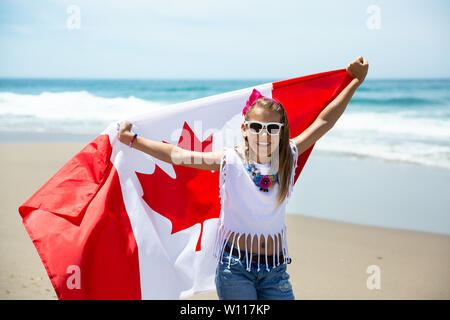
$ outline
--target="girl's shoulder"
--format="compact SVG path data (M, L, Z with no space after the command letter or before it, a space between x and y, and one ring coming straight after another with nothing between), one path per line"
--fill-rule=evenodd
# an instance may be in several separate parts
M223 148L223 153L222 162L229 165L241 165L243 161L244 163L245 161L245 150L243 146L239 145L235 145L227 147Z
M243 146L241 145L234 145L232 146L226 147L222 150L223 154L229 154L233 155L235 154L242 158L244 158L245 152L245 150Z
M298 157L298 151L296 143L291 139L289 139L289 143L292 153L294 157Z

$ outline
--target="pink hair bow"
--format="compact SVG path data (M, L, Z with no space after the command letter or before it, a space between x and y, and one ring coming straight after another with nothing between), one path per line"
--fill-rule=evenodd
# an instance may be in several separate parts
M247 101L245 106L242 111L242 113L244 116L247 110L250 106L254 105L259 98L263 98L268 99L276 103L282 107L280 103L277 101L273 99L263 96L259 91L254 88L248 100Z

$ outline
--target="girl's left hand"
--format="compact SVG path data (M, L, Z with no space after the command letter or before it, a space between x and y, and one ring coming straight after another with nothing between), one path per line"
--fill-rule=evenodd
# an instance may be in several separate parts
M364 60L362 56L359 56L358 58L351 62L349 64L346 69L346 70L353 78L357 78L361 84L363 82L367 74L369 65L367 60Z

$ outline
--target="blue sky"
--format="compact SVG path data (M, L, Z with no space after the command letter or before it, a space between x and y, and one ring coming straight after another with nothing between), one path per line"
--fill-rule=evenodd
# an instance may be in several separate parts
M115 78L236 78L268 78L276 80L343 68L360 54L370 61L369 78L415 78L450 77L450 36L450 0L411 1L371 1L357 0L335 1L315 1L185 0L129 1L42 0L38 1L0 0L0 77ZM75 16L67 11L70 5L76 5L80 10L79 29L68 28L68 20ZM374 5L375 11L368 9Z

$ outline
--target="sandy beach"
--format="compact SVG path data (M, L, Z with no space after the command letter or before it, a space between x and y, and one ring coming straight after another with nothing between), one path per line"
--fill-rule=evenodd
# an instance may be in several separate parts
M288 245L293 261L288 267L296 299L450 299L450 236L440 234L365 226L303 216L300 211L298 215L288 214L286 219L288 236ZM21 222L18 207L25 201L72 157L87 144L81 143L53 143L37 144L0 144L0 172L1 176L0 189L2 195L0 233L1 238L0 291L0 299L56 299L55 293L41 261L32 243ZM369 266L376 266L380 273L380 289L371 289L367 288L367 279L372 275L366 272ZM215 292L192 296L192 299L218 299Z

